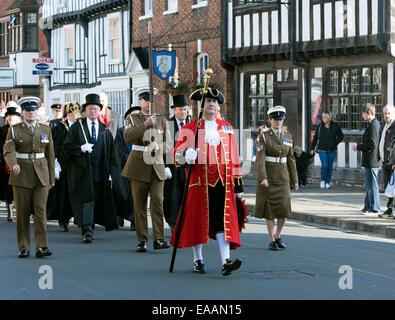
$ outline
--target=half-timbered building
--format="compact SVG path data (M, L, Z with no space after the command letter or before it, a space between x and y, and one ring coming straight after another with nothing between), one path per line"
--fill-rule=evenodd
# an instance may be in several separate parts
M31 95L40 96L40 80L39 76L33 74L33 60L45 55L48 49L39 25L39 7L36 0L4 0L0 2L0 103L6 103L11 100L16 100L22 96Z
M130 32L129 6L129 0L42 0L42 23L50 49L50 57L54 59L53 75L47 80L45 94L45 101L48 106L54 103L63 103L72 101L85 102L85 96L90 93L99 93L103 91L109 95L109 106L114 110L122 114L130 107L130 81L126 73L126 67L129 58Z
M287 108L287 118L285 123L295 139L295 143L308 150L322 111L329 110L333 112L335 120L339 122L346 138L339 146L334 177L353 183L359 181L360 154L353 151L351 146L360 141L365 125L361 116L361 106L368 102L375 104L377 109L377 118L381 121L382 107L389 103L394 104L395 74L394 70L395 42L395 1L385 0L274 0L270 1L250 0L230 0L223 3L227 18L226 23L227 34L223 39L224 54L222 59L234 68L234 102L238 107L239 128L251 129L253 137L257 133L258 127L266 121L268 108L280 104ZM314 165L320 166L319 160L317 156Z

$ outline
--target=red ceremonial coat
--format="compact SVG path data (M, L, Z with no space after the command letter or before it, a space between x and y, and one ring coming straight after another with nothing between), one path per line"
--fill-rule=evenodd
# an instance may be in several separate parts
M229 123L221 119L216 118L217 130L220 136L221 142L217 147L211 146L205 142L205 122L202 118L201 127L199 133L197 149L198 155L194 165L192 165L192 171L186 201L181 232L178 245L178 248L189 247L204 243L208 243L209 238L216 239L215 234L212 230L209 230L209 210L208 185L214 186L216 182L221 183L218 179L222 180L225 186L224 222L225 240L229 242L231 249L235 249L240 246L240 240L235 197L234 188L236 178L241 178L241 174L239 154L236 139L236 133ZM194 147L195 135L198 119L183 126L180 132L178 140L173 151L173 159L176 165L185 164L184 151ZM174 246L175 237L179 223L178 220L170 242Z

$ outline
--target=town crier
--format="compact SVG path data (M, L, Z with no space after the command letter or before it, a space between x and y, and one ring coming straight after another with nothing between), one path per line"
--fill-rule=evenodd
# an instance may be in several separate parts
M195 150L195 136L199 119L195 120L183 126L173 152L173 158L176 166L182 166L187 163L191 165L191 174L178 244L177 248L193 247L194 259L194 265L193 270L198 273L207 273L203 260L202 251L202 245L209 242L209 238L217 240L219 247L222 263L222 273L225 277L241 266L241 259L230 260L230 249L235 249L240 246L239 226L235 196L243 191L239 155L236 140L236 133L230 124L217 116L220 109L219 104L224 103L224 98L220 91L212 88L208 88L199 132L197 145ZM190 99L195 100L201 100L203 88L192 93ZM179 217L170 243L174 246L177 229L181 226Z

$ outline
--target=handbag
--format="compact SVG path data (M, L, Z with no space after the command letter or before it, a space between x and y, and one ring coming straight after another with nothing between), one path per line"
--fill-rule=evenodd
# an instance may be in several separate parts
M390 180L386 187L385 191L385 195L390 198L391 198L395 197L395 172L393 172L391 176Z
M321 124L319 126L318 133L318 137L316 145L314 149L314 153L318 153L318 149L319 141L320 136Z

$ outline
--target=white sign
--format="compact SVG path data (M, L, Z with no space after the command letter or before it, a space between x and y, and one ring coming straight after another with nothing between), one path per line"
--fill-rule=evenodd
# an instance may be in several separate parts
M33 75L44 75L48 76L53 74L52 73L54 59L48 58L34 58L33 61Z
M14 69L6 68L0 68L0 88L10 88L14 87Z

